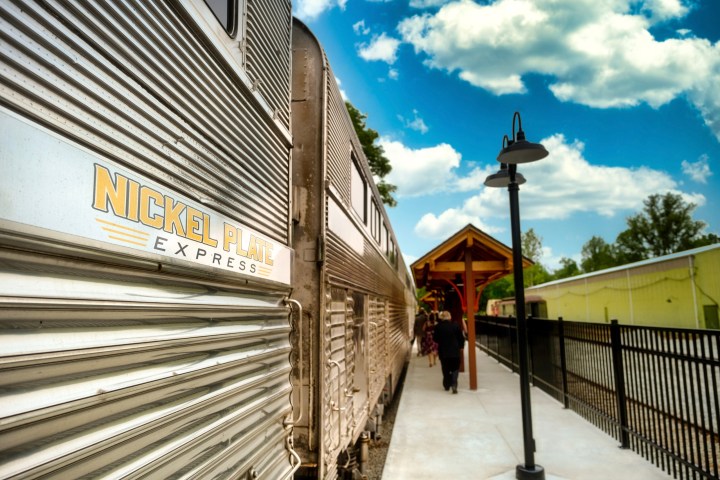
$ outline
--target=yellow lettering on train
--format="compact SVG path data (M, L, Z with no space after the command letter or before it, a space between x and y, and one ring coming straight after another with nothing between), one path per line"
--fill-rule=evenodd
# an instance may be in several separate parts
M186 207L187 217L187 238L198 242L202 242L202 231L200 230L201 224L200 220L202 219L202 212L192 207L188 206Z
M165 214L164 231L170 233L177 233L179 236L186 237L185 229L182 224L180 216L187 207L181 202L177 202L169 196L165 196L165 204L164 208Z
M105 212L113 212L115 216L137 222L143 225L216 248L219 242L211 236L211 216L204 212L118 173L111 173L108 168L96 164L93 208ZM228 223L223 223L222 249L227 252L272 266L273 244L251 233L246 234L247 250L243 249L243 229ZM196 258L206 255L206 251L198 248ZM213 261L220 262L218 254L214 254ZM245 261L240 261L241 270L245 270ZM253 263L250 267L251 274L255 267ZM182 246L183 252L186 247Z
M258 256L257 247L257 240L255 236L250 234L250 238L248 243L248 247L247 254L248 258L255 260L259 260Z
M265 263L266 264L270 266L273 266L273 256L272 258L273 250L273 244L269 242L266 242Z
M127 183L128 179L121 175L116 175L115 182L113 182L112 176L107 168L95 163L95 179L93 208L107 213L111 207L116 216L125 218L127 214Z
M218 241L210 236L210 217L207 213L203 213L203 243L213 247L217 247Z
M224 251L229 252L230 250L230 245L236 243L236 228L228 223L224 223L223 247L222 247Z
M164 223L164 219L161 215L152 215L153 204L156 210L162 208L164 201L163 194L143 185L140 190L139 215L139 219L141 223L156 229L161 229Z
M139 221L139 193L140 185L137 181L128 180L128 207L127 218L133 221Z
M241 256L245 257L249 256L247 251L242 249L242 239L243 233L242 229L236 228L237 235L236 252L237 254Z

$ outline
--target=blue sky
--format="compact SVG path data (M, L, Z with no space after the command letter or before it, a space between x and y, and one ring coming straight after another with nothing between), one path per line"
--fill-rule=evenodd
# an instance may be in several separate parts
M508 190L483 187L485 176L498 170L497 158L503 135L511 135L513 112L519 111L528 141L543 143L551 154L544 160L518 168L528 180L520 189L522 231L532 228L541 237L545 253L540 262L553 271L563 256L580 261L581 248L593 236L600 236L611 244L626 226L626 217L642 211L644 199L654 193L676 192L698 206L693 217L709 224L705 233L720 233L720 4L714 0L303 0L294 3L294 13L309 26L323 44L343 94L367 117L368 126L378 131L394 170L386 179L397 186L398 207L387 209L402 251L409 264L470 222L510 246Z

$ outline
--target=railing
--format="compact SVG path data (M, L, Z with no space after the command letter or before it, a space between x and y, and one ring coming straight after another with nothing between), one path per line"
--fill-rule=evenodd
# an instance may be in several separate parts
M623 448L630 448L676 478L719 479L720 456L720 331L619 325L615 320L610 324L602 324L530 318L528 322L531 379L534 384L619 441ZM518 369L516 322L514 318L476 316L477 340L479 347L514 371Z

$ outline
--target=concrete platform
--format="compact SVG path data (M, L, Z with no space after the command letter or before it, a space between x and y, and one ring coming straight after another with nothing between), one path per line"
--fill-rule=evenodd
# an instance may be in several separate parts
M466 358L466 372L460 374L458 395L443 390L439 363L430 368L426 357L418 357L413 351L400 401L382 478L386 480L412 480L477 479L511 480L515 478L515 467L524 461L519 379L517 375L478 350L477 354L478 390L469 390ZM531 394L533 433L537 448L535 455L536 464L544 467L546 480L566 479L571 480L667 480L670 476L633 451L620 449L617 441L537 388L532 387Z

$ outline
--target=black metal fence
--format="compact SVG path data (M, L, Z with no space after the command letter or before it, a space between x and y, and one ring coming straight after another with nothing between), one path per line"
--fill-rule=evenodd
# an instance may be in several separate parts
M720 331L630 326L616 323L602 324L529 318L528 325L531 379L534 384L618 440L623 448L631 448L676 478L719 479L720 464ZM514 371L519 368L515 318L476 316L477 342L480 348Z

